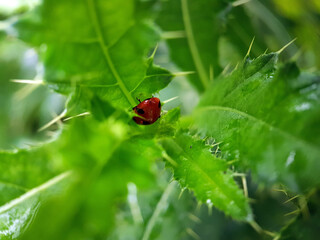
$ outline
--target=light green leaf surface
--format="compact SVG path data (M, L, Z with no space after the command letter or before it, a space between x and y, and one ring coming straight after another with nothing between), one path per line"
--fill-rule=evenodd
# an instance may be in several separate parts
M34 149L20 151L19 153L9 153L5 152L0 154L0 171L2 172L0 184L0 225L3 236L19 236L23 233L23 239L40 239L42 235L49 239L79 239L79 235L88 237L95 236L99 238L106 237L112 228L114 220L114 214L116 207L115 203L125 201L128 182L135 183L139 189L147 189L155 184L155 171L154 160L161 157L161 151L153 138L140 135L133 136L128 133L129 126L112 118L101 122L90 117L86 119L76 119L71 121L57 140ZM68 191L63 192L55 190L67 174L57 175L62 170L67 172L70 168L74 171L72 182L63 182L62 187L68 186Z
M65 94L70 93L75 86L91 90L85 98L91 99L93 93L104 101L108 101L115 106L125 108L138 104L135 98L142 94L149 95L165 87L170 81L172 77L167 71L152 65L152 61L146 59L151 48L155 46L158 40L157 30L148 17L139 13L145 10L139 1L129 0L114 0L110 1L94 0L79 1L73 0L69 1L59 0L45 0L42 5L26 15L14 24L20 38L29 43L38 47L45 65L45 80L47 84L57 91ZM143 84L148 79L149 84Z
M283 65L277 64L278 53L270 53L253 60L248 59L229 75L222 75L214 82L202 98L198 107L194 114L195 124L205 133L215 138L217 142L222 142L220 147L225 157L231 160L237 159L239 169L250 170L263 181L269 183L280 182L286 184L292 191L302 191L315 186L319 186L320 181L319 174L320 163L319 159L320 153L320 98L319 75L309 74L300 71L294 63L288 63Z
M1 159L0 164L1 173L0 177L0 181L3 185L14 186L18 189L26 190L37 186L53 177L59 173L60 167L50 162L50 152L42 151L41 148L33 148L28 150L5 151L1 151L0 154Z
M0 208L0 239L16 239L25 231L32 221L35 216L41 201L44 201L50 197L62 192L70 177L71 173L67 172L63 173L52 178L38 186L30 188L23 187L26 185L29 186L36 184L40 179L44 179L48 174L43 167L38 167L43 171L40 173L36 171L32 172L32 170L27 168L36 162L28 164L28 156L39 157L32 153L29 154L25 153L10 154L2 153L0 155L1 163L1 171L7 173L0 177L2 178L0 185L0 193L1 197ZM17 173L16 177L14 177L13 171ZM26 164L20 164L23 160ZM26 167L26 169L20 168L22 167ZM4 170L8 168L8 172ZM8 179L8 175L12 179Z
M51 138L54 133L47 131L35 134L40 125L51 117L47 101L61 111L56 103L56 98L45 100L38 94L49 95L42 89L47 86L58 92L69 96L64 116L54 130L63 132L54 141L43 143L38 146L12 152L0 152L0 239L44 240L131 239L246 239L264 238L263 233L272 234L261 230L259 226L270 231L277 231L286 225L278 236L284 239L316 238L319 219L319 193L314 189L314 200L302 194L292 196L291 191L304 193L310 189L320 187L320 149L320 77L319 73L307 73L299 70L295 63L277 64L278 53L265 54L254 60L248 59L230 74L229 68L218 78L222 66L238 62L253 36L257 36L258 44L252 53L262 52L266 46L273 47L285 40L286 31L281 32L281 26L290 27L287 22L281 24L283 15L269 15L275 8L269 0L262 4L258 1L206 0L202 1L182 0L42 0L41 4L25 12L10 12L0 17L9 21L0 23L2 28L13 23L6 33L0 32L0 41L9 42L16 36L24 41L1 45L0 70L0 96L3 110L0 114L0 145L10 149L31 142L24 137L32 134L38 140ZM161 118L152 125L141 126L132 121L129 111L138 103L137 98L144 99L166 87L175 75L153 64L160 33L152 21L155 11L160 12L157 22L163 30L162 37L168 41L172 61L166 62L170 67L176 65L183 71L196 71L187 77L198 92L203 93L198 107L191 116L181 118L179 108L162 113ZM33 50L38 51L40 62L37 77L44 71L44 85L25 98L29 92L20 92L20 102L11 101L17 94L12 95L11 78L32 79L35 75L36 55ZM254 201L251 209L241 187L245 187L235 178L239 172L252 173L253 180L248 173L246 192ZM164 160L183 190L188 189L195 194L180 193L175 181L168 184L168 172L163 170ZM316 24L316 0L312 0L305 8L314 11L309 15L304 11L303 18ZM205 145L205 141L193 136L196 130L202 138L214 139L221 152L212 155L212 146ZM305 27L304 39L314 42L317 31L307 34L313 27ZM196 208L197 201L219 209L210 215L207 208ZM167 58L167 49L160 44L158 62ZM179 83L160 96L163 101L168 94L178 90ZM315 53L305 52L309 62L315 62ZM274 183L283 183L279 193L274 192ZM185 105L194 100L187 94L187 98L180 98ZM38 117L37 111L46 108L45 118ZM248 4L261 4L261 8L247 8ZM303 210L286 214L297 206ZM290 24L295 24L301 17L296 17ZM260 183L268 183L263 191ZM194 123L194 129L190 126L189 118ZM297 219L289 222L297 212ZM19 61L11 60L17 54ZM10 5L21 0L4 3ZM28 114L11 114L20 111ZM71 119L82 112L86 114ZM247 225L248 220L256 230ZM27 43L35 49L26 48ZM30 134L20 134L27 130Z
M214 206L233 218L239 220L252 220L252 214L248 203L243 193L233 179L232 172L228 170L228 166L225 161L214 156L210 151L211 146L206 146L203 141L194 139L186 134L178 133L176 137L172 139L164 139L161 143L168 156L164 156L168 164L173 170L174 178L179 181L182 188L186 188L192 190L199 201L207 204L211 207Z
M0 152L0 233L0 239L17 239L27 228L34 218L39 206L40 201L44 201L50 197L60 193L65 187L70 177L70 172L61 173L61 166L56 162L51 160L51 150L47 147L37 147L29 149L12 151L4 151Z

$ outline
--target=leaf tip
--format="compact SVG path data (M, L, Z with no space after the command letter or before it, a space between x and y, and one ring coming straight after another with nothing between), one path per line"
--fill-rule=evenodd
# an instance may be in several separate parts
M186 231L193 239L197 240L201 240L200 236L190 228L187 228Z
M181 72L173 73L173 75L174 77L185 76L191 75L197 73L194 71L184 71L186 72Z
M298 39L296 38L295 38L292 40L284 46L279 50L275 53L280 54L288 47L294 42Z
M252 0L238 0L232 3L233 8L234 7L237 7L247 3L251 1Z
M248 58L252 49L253 44L255 39L255 35L253 38L254 39L252 39L247 52L244 58L244 60Z
M39 129L38 128L38 132L40 132L46 129L51 126L55 123L59 121L66 115L67 111L67 109L64 109L61 114L57 116L49 122L43 126Z
M43 80L39 80L25 79L11 79L10 82L19 83L25 84L29 84L40 85L44 83Z
M166 104L170 102L179 98L179 96L174 96L176 97L173 97L164 101L161 102L164 104Z
M172 39L186 38L186 32L183 30L179 30L177 31L168 31L163 33L161 37L165 40Z
M154 59L154 57L158 49L159 44L157 43L150 57L150 59Z
M207 199L206 202L207 207L208 205L208 213L211 217L212 213L213 204L211 200L212 199Z

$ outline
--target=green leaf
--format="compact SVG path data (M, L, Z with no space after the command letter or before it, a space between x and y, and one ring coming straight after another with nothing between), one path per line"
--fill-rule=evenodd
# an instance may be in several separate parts
M54 141L43 145L39 147L21 151L17 153L0 153L0 171L4 173L0 180L0 226L4 236L19 236L23 233L23 239L37 239L44 235L48 239L79 239L79 236L88 237L94 236L98 238L106 237L113 226L116 203L123 202L126 196L127 184L132 181L139 189L147 189L154 186L157 169L154 164L154 160L161 157L161 150L151 135L149 136L130 134L128 125L111 117L107 120L99 121L89 117L85 119L76 119L71 121L69 125L65 127L60 137ZM60 181L67 173L59 176L57 172L66 171L73 170L71 182L64 182ZM10 228L16 227L15 231L9 232ZM63 195L60 189L65 189Z
M176 127L178 119L179 121L180 115L180 108L175 108L165 113L162 114L159 120L157 120L154 124L145 126L146 125L138 125L131 120L131 127L132 125L131 131L133 135L140 135L145 137L146 138L159 138L164 137L173 136L176 130L177 126Z
M0 180L3 185L7 184L10 186L15 186L21 189L30 189L37 186L58 174L61 170L59 166L50 162L50 151L44 151L40 148L33 148L28 150L6 151L0 151L0 169L1 171ZM31 161L27 159L33 159Z
M282 42L280 46L276 46L269 44L268 45L269 41L265 41L265 32L260 27L262 23L258 24L255 22L259 19L258 17L250 18L250 14L258 15L258 11L263 11L263 9L257 9L251 13L248 6L248 5L252 6L253 4L248 2L240 6L234 7L229 9L228 17L226 23L225 27L225 31L223 35L219 40L219 60L224 68L231 64L231 66L235 66L242 61L243 57L247 52L248 46L254 37L254 47L251 49L250 54L251 57L257 57L264 51L268 48L274 50L279 49L279 47L282 46L291 40L291 38L283 40L286 42ZM277 35L277 40L274 41L279 41L279 35ZM256 32L254 27L259 28Z
M52 161L52 152L47 146L53 145L51 144L29 149L12 151L1 151L0 154L0 214L0 239L15 239L26 230L34 218L39 207L39 203L55 195L64 190L70 176L70 172L61 173L62 169L60 165L56 161Z
M20 38L27 42L39 47L45 66L45 82L56 91L67 94L73 91L74 86L90 90L83 98L91 99L92 95L98 96L101 100L108 101L115 107L128 108L136 105L135 98L142 94L149 95L165 87L170 81L172 77L169 72L158 67L152 66L152 60L145 60L149 50L158 42L158 34L156 28L150 23L149 18L139 12L147 10L139 8L141 4L137 1L131 0L114 0L110 1L94 0L78 1L74 0L68 1L45 0L42 5L26 15L14 24ZM65 21L67 15L69 21ZM148 84L144 83L148 78Z
M7 188L0 188L1 194L7 197L14 197L8 201L0 207L0 235L1 239L15 239L26 230L33 218L34 218L39 206L40 201L47 199L51 196L56 194L60 192L65 188L66 182L70 176L70 172L66 172L55 177L46 182L41 185L31 189L21 191L19 195L15 194L17 196L12 196L10 192L5 191Z
M163 8L159 15L157 22L164 32L164 36L167 40L170 50L171 59L182 69L186 71L195 71L198 73L187 77L198 91L202 92L209 85L210 79L210 74L218 74L221 70L218 61L218 44L219 34L224 21L225 14L223 11L229 6L227 1L215 1L209 0L201 1L179 0L170 0L162 3Z
M172 74L167 70L153 64L154 56L152 56L148 59L147 64L147 70L146 75L143 80L142 82L137 85L136 89L134 89L133 94L134 96L138 96L142 99L148 98L149 97L154 93L164 88L169 84L172 79L174 75Z
M221 210L226 214L238 220L252 220L252 214L248 203L243 193L233 179L232 172L228 170L227 162L218 158L211 154L210 150L211 146L206 146L203 141L194 139L186 134L178 133L176 137L172 139L165 139L160 142L166 151L168 156L165 156L169 166L173 169L174 177L180 183L182 188L187 188L193 191L199 202L207 203L210 207L214 206Z
M199 106L194 114L195 125L218 142L222 142L220 146L225 158L232 160L239 159L237 166L244 170L250 170L263 181L268 183L281 182L285 184L293 191L303 191L314 186L319 186L320 180L318 171L320 164L319 160L320 148L320 129L319 125L320 115L320 98L319 75L301 73L294 63L288 63L281 66L276 64L279 53L264 54L253 60L248 59L229 75L222 75L215 81L201 99Z

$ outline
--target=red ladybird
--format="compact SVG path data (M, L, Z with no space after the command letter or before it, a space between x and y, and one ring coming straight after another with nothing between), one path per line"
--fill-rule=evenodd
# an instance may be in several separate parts
M148 125L153 123L160 117L161 109L161 103L159 98L153 97L151 98L145 99L145 100L141 102L136 106L133 109L136 114L142 117L143 118L137 117L133 117L133 119L137 124L144 125Z

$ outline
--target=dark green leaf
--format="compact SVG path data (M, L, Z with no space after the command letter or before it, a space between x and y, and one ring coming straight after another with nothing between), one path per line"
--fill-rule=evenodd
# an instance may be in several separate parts
M14 26L17 30L20 38L40 48L40 52L43 58L45 66L45 79L47 84L57 91L64 93L70 93L75 86L91 90L83 98L91 99L93 93L102 100L109 101L114 107L128 108L136 105L135 97L142 95L151 94L158 91L169 83L172 77L168 71L152 66L152 62L145 59L151 47L155 46L159 36L154 26L148 22L149 18L143 17L139 14L138 2L133 0L112 1L92 0L81 1L45 0L42 5L19 20ZM145 85L145 79L149 79L150 83ZM67 15L69 21L65 21Z
M167 70L153 64L153 56L148 59L147 64L147 70L146 75L143 80L142 82L137 85L136 89L134 89L133 94L135 96L139 96L140 99L144 99L148 98L154 93L164 88L169 84L173 77L173 74L172 74Z
M303 191L312 186L318 186L320 182L318 170L320 166L319 156L320 152L320 129L319 125L320 117L320 81L318 75L300 73L295 64L290 63L282 66L276 66L278 53L270 53L253 60L247 60L229 75L220 76L211 86L202 98L198 108L194 115L196 120L195 124L208 134L221 143L220 147L226 158L240 160L238 164L241 169L249 169L262 180L269 183L282 182L295 191Z
M170 49L170 54L173 61L181 68L186 71L195 71L198 73L187 77L198 91L202 92L208 85L210 81L210 74L216 74L220 72L220 68L218 62L218 45L219 33L221 32L224 21L224 10L229 6L228 1L214 1L208 0L202 1L180 0L172 0L163 3L163 9L158 18L157 21L160 26L165 32L165 37L168 38L168 42Z
M32 220L35 216L39 206L40 202L44 201L51 196L62 192L70 176L70 172L66 172L57 176L42 184L34 188L28 190L22 189L21 191L21 187L17 186L12 187L12 184L4 184L7 186L11 186L11 188L20 188L20 192L18 195L17 191L13 196L11 191L6 191L5 192L6 188L1 188L1 195L13 199L8 199L0 208L0 235L1 239L15 239L25 232L26 229L30 224Z
M3 236L19 235L24 232L23 239L35 239L45 235L47 239L73 239L81 235L85 237L94 236L99 238L106 237L114 222L115 201L125 201L128 182L135 183L139 189L146 189L154 185L154 179L155 173L154 160L161 157L161 151L153 139L142 136L133 136L128 132L128 125L110 118L101 122L89 118L85 119L71 120L70 126L66 127L59 139L35 149L27 150L16 153L1 153L0 170L3 172L0 187L1 192L0 225ZM68 190L61 194L58 187L62 181L69 173L59 175L55 172L62 170L73 169L73 181L68 183ZM10 227L18 229L9 233ZM40 215L33 219L38 211ZM81 227L89 223L88 227ZM62 186L67 186L65 181ZM33 222L30 229L29 223ZM28 226L28 231L24 231Z
M252 214L246 198L233 179L232 172L228 170L228 166L225 161L214 156L210 151L211 146L206 146L203 141L194 139L188 135L179 133L175 138L162 140L161 143L168 155L166 158L168 160L168 164L173 170L174 178L178 180L182 187L192 190L200 202L207 203L210 207L214 206L221 210L226 214L238 220L252 220Z
M131 121L132 130L131 128L131 130L133 134L142 135L145 137L165 137L174 135L175 132L177 127L177 123L180 117L180 110L179 108L175 108L165 113L164 112L161 116L154 124L150 125L137 125L135 122Z

